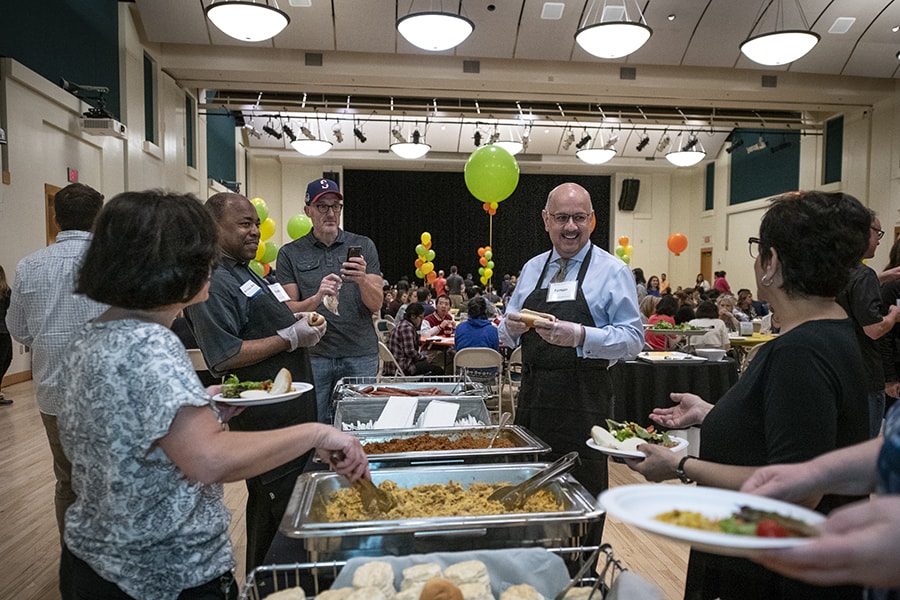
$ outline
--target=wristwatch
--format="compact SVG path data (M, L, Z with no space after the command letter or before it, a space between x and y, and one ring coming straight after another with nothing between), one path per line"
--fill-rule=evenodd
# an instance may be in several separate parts
M697 459L697 457L692 455L685 455L679 462L676 468L676 474L680 481L684 484L690 484L695 482L688 477L684 470L684 467L688 459Z

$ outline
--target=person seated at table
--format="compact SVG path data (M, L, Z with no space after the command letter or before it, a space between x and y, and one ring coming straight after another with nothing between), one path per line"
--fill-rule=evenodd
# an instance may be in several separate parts
M420 350L420 339L419 328L424 319L424 306L417 301L407 306L402 320L398 322L389 335L387 345L392 354L405 375L443 375L443 369L439 366L429 362L427 354ZM396 375L393 364L384 364L384 375Z
M694 327L708 328L710 331L700 336L696 336L690 341L695 348L713 348L722 349L727 351L731 349L730 341L728 336L728 332L724 323L718 316L718 310L716 304L711 301L707 300L701 302L696 309L696 317L688 323Z
M701 426L699 455L681 457L664 448L645 444L638 447L647 458L626 460L627 464L653 482L679 478L682 482L737 490L761 466L782 463L797 463L868 439L868 406L863 363L853 325L834 298L847 284L851 269L858 265L868 247L872 214L849 194L806 191L777 195L761 220L759 238L749 238L759 296L770 303L782 323L781 335L763 344L735 385L713 406L694 394L672 393L673 407L654 409L649 418L667 429ZM861 598L859 588L819 588L782 576L744 559L714 555L694 550L690 555L685 598L763 598L773 600ZM827 496L815 507L824 514L857 498Z
M661 297L657 303L654 314L649 318L648 322L651 328L658 323L664 322L674 326L675 322L674 316L678 309L678 303L674 296L668 294ZM679 342L680 336L668 334L659 334L645 331L645 342L654 350L670 350L675 348Z
M427 316L433 313L436 309L432 302L432 295L430 289L427 287L421 287L416 290L415 295L416 301L423 305L424 315Z
M482 296L471 300L467 303L468 319L457 326L455 333L455 348L457 352L465 348L476 347L490 348L500 352L498 330L487 317L487 301Z
M647 282L646 289L646 294L654 296L659 297L663 296L660 287L660 281L658 276L652 275Z
M733 313L737 320L743 322L748 322L757 318L757 314L753 306L753 299L752 292L748 289L744 288L739 290Z
M424 318L420 327L420 336L425 337L440 336L445 337L453 335L454 323L453 317L450 312L451 302L448 295L442 295L437 299L435 311Z
M737 318L734 314L734 310L736 303L735 297L728 294L723 294L716 297L716 302L718 309L719 318L723 321L728 331L732 333L739 331L739 322Z
M691 305L681 304L677 310L674 316L675 324L679 325L683 323L687 323L695 318L695 313L694 309Z
M649 324L649 318L655 314L656 305L659 300L659 297L651 295L645 295L641 301L640 299L639 309L641 320L643 324Z
M399 288L398 291L397 298L392 305L397 303L397 311L393 314L395 321L399 322L403 319L405 311L409 303L410 291L406 289Z

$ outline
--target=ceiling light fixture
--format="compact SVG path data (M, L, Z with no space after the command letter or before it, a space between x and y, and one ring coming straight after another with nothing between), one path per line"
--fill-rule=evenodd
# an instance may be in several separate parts
M773 154L789 148L792 146L792 142L783 137L783 142L779 144L770 148L770 152Z
M663 153L670 144L670 136L664 133L664 134L660 139L657 145L656 150L657 153Z
M493 144L504 149L510 154L514 156L522 151L527 147L528 137L530 133L527 128L520 137L513 134L513 128L510 126L508 139L502 140L499 139L499 133L497 133L497 139L491 142Z
M208 19L221 31L232 38L248 42L256 42L268 40L282 31L290 22L289 15L277 8L277 0L272 0L275 6L268 6L268 0L263 0L259 3L254 0L218 0L207 6L204 11Z
M282 126L282 130L285 136L287 136L290 142L295 142L297 138L295 134L289 124L285 124Z
M278 140L282 140L282 133L278 132L273 126L273 122L271 118L270 118L266 125L262 127L263 132L267 133L270 136Z
M401 134L398 126L392 129L392 134L398 141L390 145L391 151L398 156L405 159L416 159L424 157L431 149L430 145L422 141L422 135L417 125L413 130L410 136L410 141L407 141Z
M650 137L645 131L640 138L638 143L636 146L636 151L639 152L643 151L650 142Z
M729 154L733 153L736 149L744 145L744 141L742 137L738 137L737 139L731 141L730 146L725 148L725 151Z
M481 141L482 135L480 131L476 129L476 130L473 135L473 137L474 145L477 147L481 145Z
M562 142L562 150L568 150L575 141L575 136L571 129L570 129L563 139Z
M766 148L767 144L762 135L760 134L758 138L758 142L750 146L746 147L746 152L749 154Z
M804 56L818 43L820 36L811 31L800 4L798 0L793 0L803 29L786 29L784 22L784 6L785 0L763 0L759 15L752 28L749 37L740 46L741 52L751 60L759 64L770 66L776 66L788 64ZM769 8L773 8L773 19L774 23L772 31L753 35Z
M338 120L333 126L332 129L332 133L338 143L343 143L343 136L341 124Z
M607 162L616 156L617 152L613 145L618 136L614 133L615 139L611 138L604 144L602 130L598 132L599 147L590 148L581 148L576 151L576 156L585 163L592 165L599 165ZM585 136L589 139L589 136Z
M621 58L638 50L652 36L652 29L647 26L640 8L635 0L636 20L631 20L628 15L627 0L608 5L608 1L604 0L601 7L599 0L593 0L590 8L586 13L581 28L576 31L575 40L585 51L594 56L606 59Z
M354 136L358 139L360 143L364 143L368 140L359 126L353 128L353 132Z
M576 148L579 150L583 149L590 141L592 139L590 135L585 131L583 136L576 144Z
M421 49L434 52L452 49L462 43L474 31L474 23L461 14L462 0L459 0L457 12L431 11L412 12L414 1L410 5L410 13L396 21L396 26L398 31L408 42Z
M291 142L291 146L298 152L304 156L313 157L321 156L330 150L333 145L330 141L318 139L310 130L306 125L301 125L300 129L302 133L307 139L298 139Z
M682 131L678 136L674 145L674 149L670 151L666 154L666 159L672 164L679 167L688 167L696 165L706 157L706 153L702 145L696 135L692 132Z

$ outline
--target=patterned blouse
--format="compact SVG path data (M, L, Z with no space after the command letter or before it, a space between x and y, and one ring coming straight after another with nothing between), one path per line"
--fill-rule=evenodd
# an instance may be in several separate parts
M224 505L222 485L207 485L189 481L155 442L166 435L178 410L183 406L208 406L209 399L176 335L163 326L134 320L88 323L71 345L64 369L67 381L58 417L61 441L73 467L73 486L78 498L66 514L65 542L71 552L89 564L100 575L136 598L175 599L183 589L202 585L234 567L228 528L230 515Z

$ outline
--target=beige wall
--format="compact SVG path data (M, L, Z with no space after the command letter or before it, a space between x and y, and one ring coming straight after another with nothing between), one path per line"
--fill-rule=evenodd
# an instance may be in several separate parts
M205 118L197 117L197 168L186 167L184 93L199 97L201 90L181 90L166 73L157 72L159 128L158 145L144 142L143 103L143 54L154 57L155 48L141 46L128 9L120 10L121 45L122 119L128 126L127 139L90 136L80 130L79 117L88 107L62 89L9 59L0 59L0 124L6 129L10 144L0 147L0 162L9 175L10 184L0 184L0 261L11 278L18 260L45 245L44 184L66 186L66 167L78 169L80 181L98 189L108 197L125 190L160 188L193 193L202 199L224 187L206 178ZM632 266L641 266L647 275L666 272L673 284L690 285L699 269L699 252L702 247L713 247L713 268L727 270L732 287L754 287L746 237L754 234L766 204L763 199L728 208L729 156L724 154L716 159L715 208L704 212L705 168L674 169L662 160L658 169L618 172L613 175L610 201L613 218L611 244L626 234L634 247ZM824 189L851 192L877 211L888 234L870 265L879 270L885 265L900 207L900 129L894 125L900 96L897 92L891 100L876 104L872 110L845 114L843 181ZM289 217L302 212L305 184L325 171L342 171L342 165L329 156L313 160L292 156L262 155L246 156L238 138L237 161L239 178L250 197L264 197L278 226L273 241L280 245L289 240L285 230ZM822 138L811 136L801 139L801 188L821 188ZM624 178L641 179L640 197L635 212L620 212L615 205ZM686 252L676 258L667 249L666 240L673 231L685 234L690 241ZM11 374L29 369L28 356L17 343ZM531 166L522 161L523 173Z

